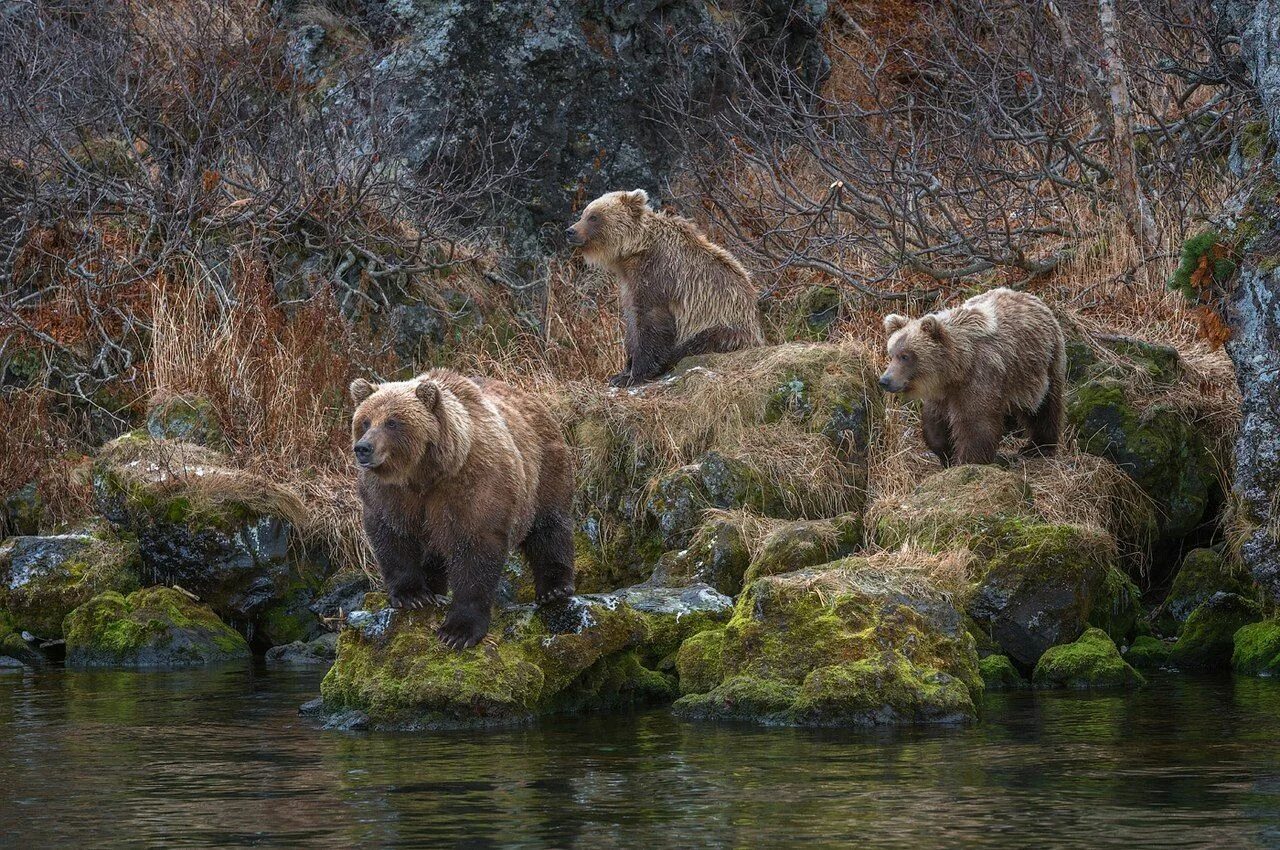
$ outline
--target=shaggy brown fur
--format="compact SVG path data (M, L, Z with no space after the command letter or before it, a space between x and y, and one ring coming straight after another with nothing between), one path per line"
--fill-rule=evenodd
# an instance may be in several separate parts
M514 547L521 546L532 568L539 604L573 594L572 494L573 480L571 457L558 425L540 401L501 382L468 378L437 368L414 379L375 386L360 378L350 384L350 393L357 406L352 419L353 452L360 467L359 486L365 528L376 555L393 606L418 608L441 599L449 588L454 597L438 635L448 645L461 650L480 641L488 630L493 600L503 564Z
M756 292L748 273L731 253L709 241L692 221L652 210L644 190L607 193L587 206L579 220L567 230L569 242L580 247L587 261L612 273L619 281L627 361L623 371L609 380L616 387L652 381L683 358L694 354L732 351L763 344Z
M1051 311L1037 297L1002 287L969 299L962 306L911 320L895 313L884 317L889 363L879 382L884 390L922 400L925 440L943 463L992 463L1008 417L1025 429L1030 440L1023 453L1050 455L1057 449L1063 416L1066 357L1063 331Z

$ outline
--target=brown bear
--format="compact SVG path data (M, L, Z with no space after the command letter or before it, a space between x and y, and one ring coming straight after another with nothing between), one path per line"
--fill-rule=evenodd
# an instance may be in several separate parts
M452 604L437 634L446 645L459 650L478 643L488 631L492 604L504 562L515 547L521 547L533 572L537 599L540 604L574 594L572 523L573 477L571 455L558 425L541 401L499 381L463 377L446 369L434 369L411 380L374 385L363 379L353 381L349 390L356 407L352 420L353 453L359 468L358 490L362 504L364 526L378 562L392 606L416 608L441 600L447 589L453 590Z
M709 241L693 221L650 209L645 190L610 192L588 204L578 221L566 230L569 243L580 247L586 261L613 274L619 281L626 354L626 367L609 381L612 386L628 386L653 380L688 355L738 350L763 344L756 290L746 270L729 251Z
M1029 440L1023 454L1052 455L1058 445L1063 417L1066 360L1064 334L1056 318L1040 298L1006 288L998 288L967 300L959 307L926 315L915 320L894 313L884 317L889 363L879 382L884 390L921 400L925 440L944 465L993 462L1008 419L1026 430Z

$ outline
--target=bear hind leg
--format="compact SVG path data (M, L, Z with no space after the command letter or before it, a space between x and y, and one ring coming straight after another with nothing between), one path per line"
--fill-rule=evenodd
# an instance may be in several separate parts
M1039 407L1026 417L1028 441L1021 453L1026 456L1052 457L1056 452L1061 436L1062 421L1064 416L1063 382L1061 376L1055 374L1050 377L1049 388Z
M685 357L701 354L731 352L752 346L751 340L740 330L727 326L715 326L699 332L675 347L671 353L670 364L673 366Z
M538 604L545 604L574 595L574 551L571 522L567 514L559 510L550 510L537 516L522 546L534 576L536 600Z

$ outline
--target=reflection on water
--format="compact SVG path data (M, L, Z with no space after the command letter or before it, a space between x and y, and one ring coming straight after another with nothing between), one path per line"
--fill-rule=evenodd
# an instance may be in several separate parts
M296 715L296 706L316 693L318 674L241 669L175 673L49 671L0 677L0 844L19 847L218 846L711 847L825 846L896 847L1280 847L1280 681L1162 677L1138 695L1092 697L1062 694L991 696L981 726L971 729L860 733L695 725L675 721L662 711L552 721L527 729L457 734L356 734L318 731Z

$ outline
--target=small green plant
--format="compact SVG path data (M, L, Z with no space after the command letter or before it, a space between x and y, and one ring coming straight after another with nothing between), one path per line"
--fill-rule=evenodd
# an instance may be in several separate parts
M1187 299L1195 303L1203 303L1202 293L1213 283L1224 283L1235 273L1236 264L1229 256L1229 247L1221 241L1220 234L1215 230L1210 229L1193 236L1184 243L1179 264L1171 276L1169 282L1169 288L1182 292Z

